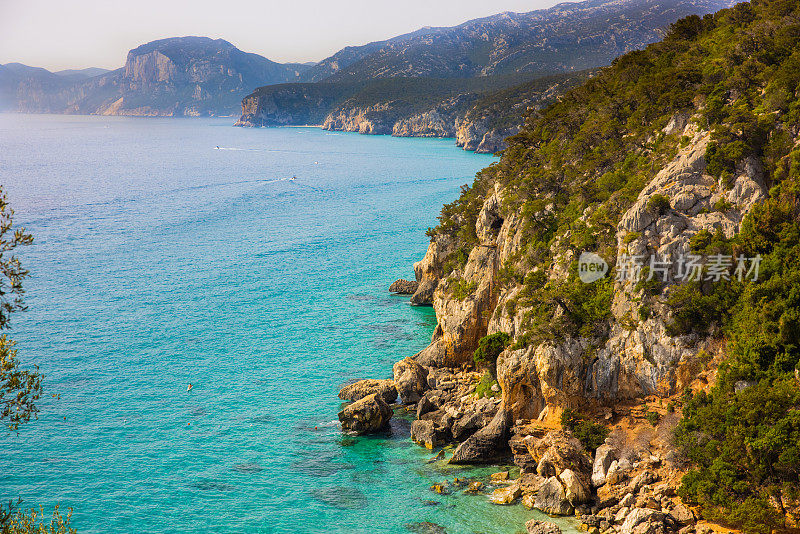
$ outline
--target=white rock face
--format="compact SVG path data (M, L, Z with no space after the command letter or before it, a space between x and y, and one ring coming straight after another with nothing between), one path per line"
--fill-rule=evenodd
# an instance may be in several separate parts
M606 475L612 463L616 458L617 451L610 445L604 444L596 449L591 481L596 488L606 483Z
M510 345L497 359L497 372L504 408L511 412L513 419L533 419L548 405L575 406L590 398L606 404L653 394L668 395L683 387L691 376L685 370L700 349L712 350L706 338L698 335L673 336L667 331L671 311L657 299L650 302L634 282L616 281L614 291L611 326L607 338L600 346L587 339L563 338L553 343L533 344L521 349ZM726 184L707 174L705 154L710 138L709 132L699 131L689 117L675 116L666 129L674 135L686 136L690 141L653 177L622 217L616 229L617 255L640 255L645 263L654 255L670 258L672 275L678 272L678 256L690 253L690 239L703 229L730 237L739 231L744 216L766 196L763 171L755 159L744 160ZM424 260L415 266L421 288L436 286L432 299L438 323L430 345L415 357L425 366L457 366L470 361L479 339L488 333L505 332L517 339L527 310L517 308L522 285L500 285L499 270L510 260L524 273L531 268L517 253L522 249L519 213L509 213L503 207L503 191L497 186L486 198L477 218L476 233L480 243L473 248L465 265L452 272L446 279L438 279L433 266L442 264L454 245L433 241ZM574 256L573 250L557 256L544 274L550 279L565 279ZM592 478L595 486L602 484L614 458L603 454ZM666 197L669 205L654 208L656 194ZM639 314L644 301L649 303L648 314ZM463 300L453 297L459 288L465 294ZM664 296L676 280L667 280ZM582 217L592 216L589 209Z
M565 469L560 473L559 478L565 489L565 498L574 506L588 502L591 497L591 491L586 486L579 476L572 469Z

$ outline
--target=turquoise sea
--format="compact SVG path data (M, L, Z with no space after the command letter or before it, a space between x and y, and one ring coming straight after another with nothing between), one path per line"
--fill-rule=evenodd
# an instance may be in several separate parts
M423 256L428 242L424 232L440 209L493 158L460 151L451 140L403 139L328 132L313 128L245 129L231 127L231 119L145 119L110 117L0 115L0 179L20 222L36 239L20 256L32 274L26 282L28 311L14 316L11 333L25 362L39 364L47 379L40 417L14 434L0 433L0 499L22 497L27 505L74 507L73 523L81 533L403 533L410 523L428 521L444 526L448 533L515 533L538 512L490 505L485 496L436 495L428 487L447 478L485 475L497 468L458 469L427 462L434 454L409 442L407 421L397 418L390 436L350 438L337 428L338 387L355 378L390 376L392 363L425 347L436 322L431 308L409 307L407 298L388 295L387 287L395 278L413 278L412 264Z

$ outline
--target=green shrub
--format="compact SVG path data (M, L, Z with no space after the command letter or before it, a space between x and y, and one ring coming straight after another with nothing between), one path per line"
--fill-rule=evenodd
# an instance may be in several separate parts
M448 288L452 297L460 301L462 301L474 293L478 286L477 282L469 282L461 278L450 283Z
M661 417L659 413L657 412L652 411L648 411L646 414L646 418L651 425L655 427L659 422Z
M479 340L478 348L474 351L473 358L475 365L487 368L492 377L496 376L496 364L498 356L503 352L509 344L511 339L507 333L499 332L485 336Z
M587 451L594 452L599 446L603 444L609 433L609 429L602 424L598 424L588 420L582 415L570 409L565 409L562 414L561 421L562 426L570 430L573 434L581 443Z
M662 215L667 212L670 208L670 199L666 196L662 194L653 194L648 200L646 204L647 209L651 212L657 215Z
M487 370L482 377L480 381L476 386L475 395L477 398L490 397L494 397L500 394L500 392L496 392L491 389L495 385L499 385L495 377Z
M732 209L733 204L723 198L721 198L715 202L713 206L714 210L720 212L726 212Z
M642 235L638 232L631 232L627 233L623 240L623 244L627 245L639 238Z

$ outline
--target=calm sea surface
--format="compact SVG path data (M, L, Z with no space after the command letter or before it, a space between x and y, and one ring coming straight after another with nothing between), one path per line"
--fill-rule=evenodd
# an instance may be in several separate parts
M472 470L425 462L434 454L410 443L407 422L397 418L392 436L350 438L337 428L338 387L355 378L390 376L392 363L425 347L436 322L431 309L410 307L406 298L388 295L387 286L398 277L413 278L412 264L423 256L428 242L423 231L434 223L440 207L493 158L460 151L451 140L404 139L326 132L316 129L245 129L230 127L231 119L165 119L0 115L0 180L21 222L36 238L20 256L32 274L26 282L29 311L13 317L11 333L25 362L39 364L46 377L47 398L42 400L40 419L23 427L17 436L0 431L0 498L22 497L28 505L74 507L73 523L81 533L403 533L409 523L431 521L446 527L448 533L515 533L527 519L543 516L519 507L492 507L483 496L435 495L429 485L456 476L484 475L496 469Z

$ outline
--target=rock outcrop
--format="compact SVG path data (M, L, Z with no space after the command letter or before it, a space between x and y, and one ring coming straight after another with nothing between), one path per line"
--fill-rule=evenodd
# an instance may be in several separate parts
M516 245L506 245L511 224L500 216L500 199L499 190L488 196L478 217L476 232L480 242L470 253L464 268L456 270L446 278L439 280L433 295L433 303L438 323L433 335L432 343L415 357L422 365L436 367L456 367L472 361L472 356L480 338L487 334L489 319L497 303L496 278L500 265ZM440 252L443 248L438 242L432 242L423 261L415 265L415 272L422 271L423 281L426 268L428 273L436 273L430 267L442 263ZM419 294L423 284L421 280Z
M373 394L377 394L388 404L392 404L397 400L398 394L393 380L387 379L383 380L373 379L364 379L341 388L338 397L343 400L356 401Z
M491 463L500 459L508 454L508 441L510 433L510 413L499 410L490 423L471 436L457 447L449 461L452 464L468 464Z
M408 357L394 364L393 368L394 380L395 386L402 402L408 404L418 402L428 387L427 379L428 371L421 365L411 358Z
M409 295L413 295L417 290L419 285L418 282L401 279L399 279L390 285L389 290L392 293Z
M202 37L176 37L147 43L129 51L123 68L89 77L67 79L42 69L34 76L26 75L16 82L19 90L15 92L14 110L34 112L142 116L237 116L242 108L242 99L257 86L293 81L307 66L295 64L278 64L258 55L243 52L225 40ZM0 72L0 94L4 83L2 70Z
M322 126L324 130L334 130L376 135L387 135L392 133L395 114L392 102L385 102L363 108L359 107L341 107L328 114Z
M696 354L700 351L716 352L712 339L698 335L680 335L668 330L670 311L661 301L650 299L641 287L621 279L615 281L607 335L598 339L566 336L549 342L513 344L523 332L522 284L502 282L501 268L511 264L524 271L530 267L522 259L521 215L503 207L506 191L497 185L487 191L474 220L477 243L466 258L456 258L456 240L445 232L434 235L424 258L414 266L419 287L412 298L418 303L432 303L438 320L430 345L413 357L428 373L429 391L419 400L413 433L415 441L433 448L454 440L458 444L449 462L454 464L495 462L512 454L522 471L521 478L491 492L491 501L500 504L521 499L523 504L554 515L579 514L589 530L645 533L670 532L695 520L675 494L676 467L668 451L672 445L648 434L645 414L628 412L626 421L643 420L637 431L643 441L622 445L610 438L591 455L568 431L554 429L561 408L574 407L605 414L609 421L620 415L625 403L675 395L697 379ZM674 256L690 252L690 239L703 231L731 236L738 232L745 214L765 197L763 172L755 159L744 159L725 187L706 173L705 153L710 137L686 116L675 116L668 126L669 135L682 136L682 145L621 216L615 230L618 253L648 257L657 254ZM469 368L480 338L501 331L511 336L512 344L500 353L496 365L499 399L478 399L471 388L458 399L440 394L437 378L442 371ZM566 279L573 257L568 249L543 273L550 279ZM475 409L479 402L490 402L497 409L490 420ZM661 288L666 295L678 282L668 279ZM651 307L647 317L638 312L644 301ZM579 220L588 219L592 214L586 211ZM632 327L629 317L640 317ZM652 454L657 442L660 456ZM545 204L540 217L548 216Z
M393 414L391 407L387 404L379 394L374 393L346 406L338 415L343 430L351 431L357 434L365 434L377 432L386 429Z

